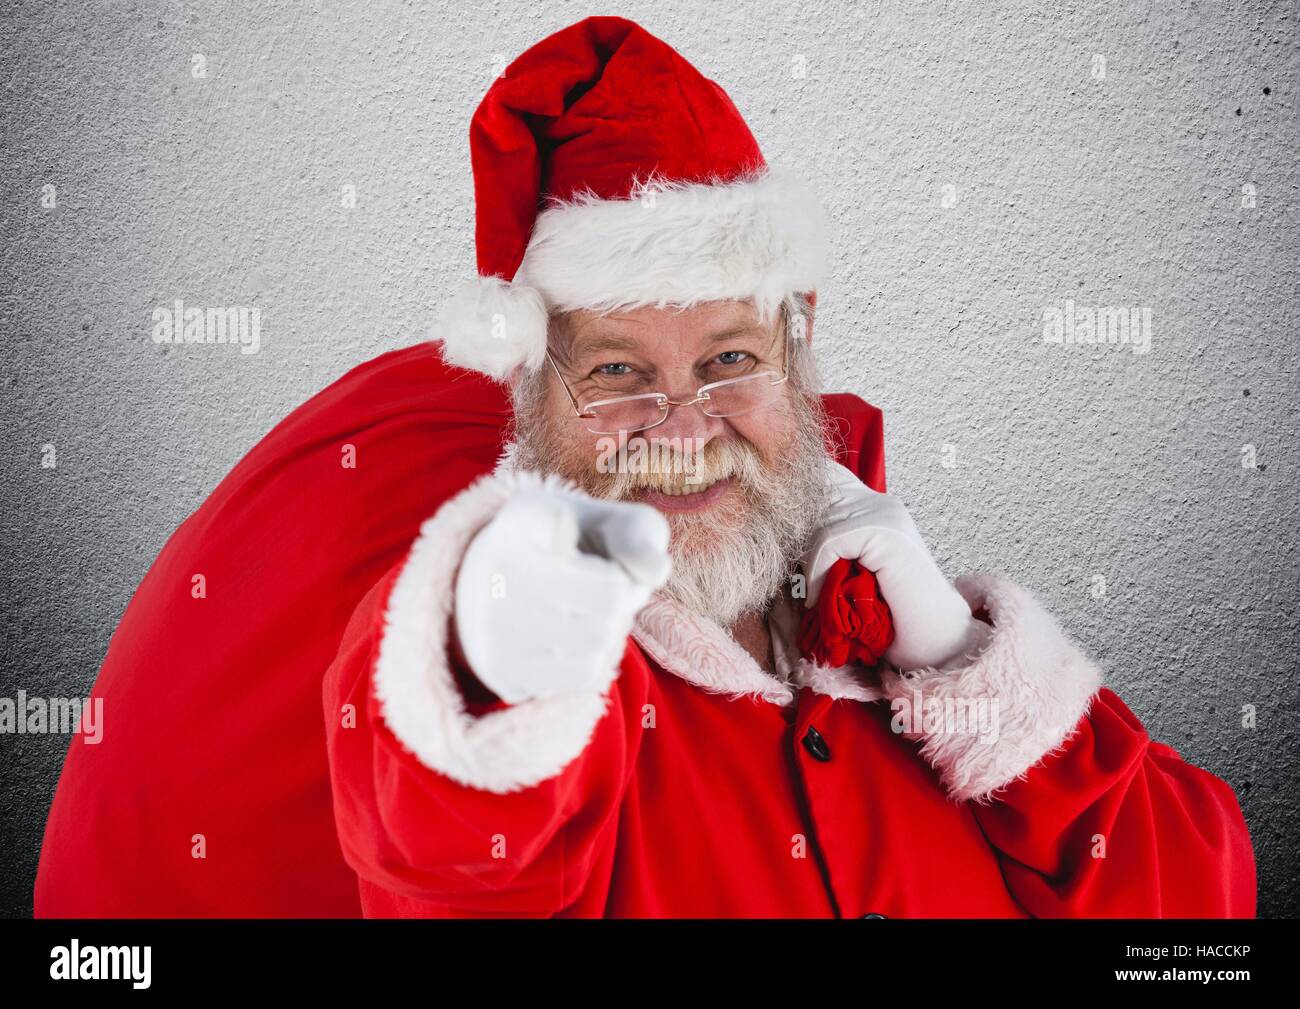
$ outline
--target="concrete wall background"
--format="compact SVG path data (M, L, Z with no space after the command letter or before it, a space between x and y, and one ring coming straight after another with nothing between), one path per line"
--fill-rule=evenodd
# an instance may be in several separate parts
M619 9L671 43L729 91L772 161L800 167L821 191L837 225L835 275L821 294L815 344L828 379L886 410L890 479L950 575L974 568L1003 569L1040 595L1156 736L1235 786L1250 824L1260 866L1260 913L1293 916L1299 909L1298 715L1297 376L1297 12L1288 2L994 5L813 0L800 4L623 3ZM465 5L440 0L315 6L288 2L114 3L20 3L0 22L2 191L0 518L3 540L0 694L85 695L128 598L166 538L244 452L292 407L359 361L421 339L441 294L474 268L467 120L499 63L592 9L572 2ZM30 884L67 737L0 735L0 914L30 915ZM154 345L150 312L178 297L201 305L256 305L262 310L262 349ZM1151 351L1043 343L1043 310L1066 302L1151 309ZM56 446L57 469L40 467L44 444ZM1241 728L1243 704L1256 706L1257 728ZM340 206L345 184L356 186L356 208ZM206 77L192 76L193 54L206 58Z

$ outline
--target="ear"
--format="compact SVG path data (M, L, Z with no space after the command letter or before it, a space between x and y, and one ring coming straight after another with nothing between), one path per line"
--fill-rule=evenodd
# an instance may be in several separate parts
M806 322L806 339L809 345L811 345L816 311L817 291L805 292L805 296L812 311Z

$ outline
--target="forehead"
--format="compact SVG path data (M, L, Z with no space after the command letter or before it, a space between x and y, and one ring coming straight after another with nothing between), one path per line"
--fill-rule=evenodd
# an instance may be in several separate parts
M687 353L703 348L721 339L744 338L759 339L770 338L774 330L775 318L763 321L752 303L744 301L718 301L705 303L684 309L674 307L658 308L649 307L601 313L582 310L565 313L559 330L570 354L576 355L615 350L634 351L648 355Z

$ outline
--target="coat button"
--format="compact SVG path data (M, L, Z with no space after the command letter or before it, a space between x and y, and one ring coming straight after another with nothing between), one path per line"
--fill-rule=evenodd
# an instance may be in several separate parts
M831 751L825 740L815 727L809 726L803 739L803 744L810 754L819 761L826 762L831 759Z
M867 913L860 916L860 918L865 919L884 919L888 917L878 913L872 913Z

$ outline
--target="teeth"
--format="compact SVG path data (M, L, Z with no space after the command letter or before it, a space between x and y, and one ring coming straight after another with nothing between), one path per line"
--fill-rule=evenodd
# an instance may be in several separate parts
M720 481L734 477L735 467L732 460L718 460L716 465L708 468L712 471L707 475L699 474L693 482L688 482L687 477L678 473L660 472L646 474L638 483L644 490L675 497L691 496L702 493Z
M697 484L687 485L665 485L658 488L659 492L669 496L679 497L684 496L690 496L704 492L716 483L719 479L706 479Z

